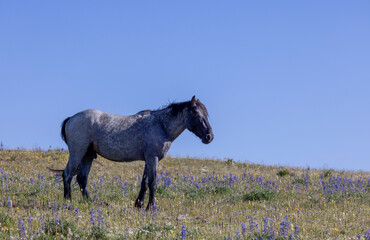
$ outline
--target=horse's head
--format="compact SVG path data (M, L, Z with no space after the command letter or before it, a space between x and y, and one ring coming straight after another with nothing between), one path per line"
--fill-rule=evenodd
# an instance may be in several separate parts
M214 136L213 132L208 120L208 113L206 107L197 99L196 99L194 95L190 102L190 106L187 108L187 112L185 120L186 128L200 138L204 144L208 144L213 141Z

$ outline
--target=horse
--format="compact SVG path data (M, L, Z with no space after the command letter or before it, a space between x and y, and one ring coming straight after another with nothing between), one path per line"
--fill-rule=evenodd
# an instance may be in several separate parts
M116 115L92 109L82 111L64 120L61 126L61 134L62 138L68 146L69 152L69 160L64 170L58 170L63 173L64 199L71 199L71 183L73 176L77 174L77 181L81 190L83 198L89 199L89 193L87 189L88 176L90 171L93 160L97 158L97 154L112 161L121 162L129 162L139 160L145 161L145 165L142 177L140 192L135 202L134 206L140 209L144 207L144 199L146 191L149 187L149 199L146 211L155 204L155 198L157 171L158 162L164 158L174 140L186 129L192 132L201 139L204 144L210 144L214 138L214 134L208 120L208 112L204 104L194 97L189 101L170 104L157 110L147 110L141 111L134 115Z

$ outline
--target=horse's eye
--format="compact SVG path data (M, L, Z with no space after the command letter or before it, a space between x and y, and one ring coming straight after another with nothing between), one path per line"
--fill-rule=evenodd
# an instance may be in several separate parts
M202 122L204 127L208 126L207 125L205 120L203 118Z

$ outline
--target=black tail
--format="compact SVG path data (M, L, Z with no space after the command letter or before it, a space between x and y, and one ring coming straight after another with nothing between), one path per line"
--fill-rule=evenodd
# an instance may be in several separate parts
M65 128L66 124L70 118L69 116L68 118L67 118L62 122L61 127L61 136L63 140L67 143L66 133L65 132Z
M64 169L54 169L47 167L51 172L64 174ZM74 175L77 175L79 168L79 166L74 173Z
M55 173L63 173L64 172L64 168L63 170L58 169L54 169L47 167L49 170Z

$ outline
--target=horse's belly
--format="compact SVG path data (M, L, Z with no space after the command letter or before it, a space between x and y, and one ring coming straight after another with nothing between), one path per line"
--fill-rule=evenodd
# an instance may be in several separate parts
M141 144L133 144L133 142L127 141L122 141L122 140L118 142L113 142L109 143L109 141L95 141L94 144L94 149L97 153L105 158L106 158L113 161L123 161L125 162L139 160L144 160L144 152L143 145Z
M118 149L114 149L104 148L106 149L101 149L96 152L103 157L113 161L126 162L138 160L144 160L144 159L143 155L138 153L134 151L123 151Z

